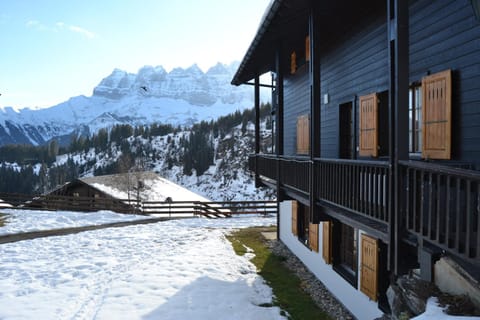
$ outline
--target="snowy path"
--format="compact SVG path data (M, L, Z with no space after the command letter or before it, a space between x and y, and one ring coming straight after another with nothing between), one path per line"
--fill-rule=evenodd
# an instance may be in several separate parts
M99 225L109 223L124 221L133 221L148 218L144 216L128 214L121 214L109 211L88 212L52 211L29 210L7 209L1 209L1 214L6 214L6 218L7 222L5 226L0 227L0 235L11 234L26 232L46 230L74 227L79 227L91 225Z
M277 307L262 307L258 305L272 302L271 290L256 273L255 268L246 258L237 256L224 236L232 228L273 224L275 219L250 217L212 220L204 219L191 219L162 222L156 224L90 231L72 235L44 238L0 245L0 319L283 319Z

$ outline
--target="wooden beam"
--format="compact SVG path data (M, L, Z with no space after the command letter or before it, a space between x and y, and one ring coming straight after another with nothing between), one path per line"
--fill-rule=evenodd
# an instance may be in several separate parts
M258 155L260 151L260 93L259 80L259 76L257 75L254 80L255 85L254 90L254 97L255 119L255 186L257 189L260 185L260 180L257 168L258 168Z
M276 126L276 135L275 152L277 156L283 155L284 151L283 144L284 146L284 128L283 124L284 102L284 85L283 50L283 44L279 41L277 48L275 59L276 71L276 91L275 89L277 103L275 116L276 118L275 124ZM280 162L277 160L276 176L277 190L277 199L279 202L283 201L282 181L280 166Z
M310 119L311 123L310 128L310 184L309 192L310 198L310 221L314 223L319 223L320 219L320 210L316 209L317 180L318 178L315 173L314 159L321 156L321 80L320 45L320 21L317 2L313 1L309 18L309 36L310 60L309 64L310 84Z
M390 150L389 150L391 170L390 171L390 222L389 233L391 238L389 252L389 267L395 276L403 272L400 268L400 261L402 252L401 245L402 234L404 230L402 224L403 208L405 192L403 185L403 181L398 162L409 158L408 148L409 128L408 123L409 65L409 28L408 1L398 0L387 0L387 19L389 42L389 64L390 70L389 93L389 111L390 131L389 138Z

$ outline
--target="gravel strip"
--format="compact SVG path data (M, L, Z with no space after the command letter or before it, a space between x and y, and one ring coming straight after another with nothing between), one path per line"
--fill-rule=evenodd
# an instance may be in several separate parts
M310 272L306 266L281 242L276 240L268 240L267 244L274 254L285 258L284 264L298 276L301 281L302 289L309 294L317 305L334 319L343 320L350 320L355 318L328 290L318 278Z

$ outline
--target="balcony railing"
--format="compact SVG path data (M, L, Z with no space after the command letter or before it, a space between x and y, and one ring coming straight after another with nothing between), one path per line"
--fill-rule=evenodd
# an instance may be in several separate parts
M314 163L315 167L316 182L317 186L316 191L316 198L350 210L381 222L389 222L389 217L388 205L389 201L388 187L389 179L389 162L351 160L339 159L316 159Z
M278 157L270 155L260 155L256 157L252 155L249 159L249 169L266 178L276 181L278 180L277 174L280 173L281 177L280 181L282 186L288 187L307 194L309 191L310 174L309 167L310 161L291 157ZM257 162L255 168L255 157Z
M401 162L401 167L404 173L406 193L405 216L406 227L409 231L426 240L434 243L445 250L478 263L480 256L480 174L474 171L458 169L412 161Z
M311 160L294 159L290 157L279 157L268 155L256 155L257 166L255 170L255 156L250 157L250 169L260 175L276 181L278 168L280 175L280 186L290 188L309 194L310 190L310 180L312 176L309 171L314 169L316 188L315 200L323 201L335 206L339 206L382 223L389 222L388 205L388 177L389 167L387 162L326 159L315 159L311 167Z

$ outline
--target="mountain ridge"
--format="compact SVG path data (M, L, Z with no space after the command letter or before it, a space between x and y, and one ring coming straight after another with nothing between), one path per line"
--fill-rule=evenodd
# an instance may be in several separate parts
M68 137L79 133L92 134L103 128L111 127L118 124L143 125L155 122L183 126L188 126L203 120L212 120L224 115L253 106L253 90L248 87L234 87L229 83L238 65L237 61L228 65L219 63L204 72L195 64L185 69L175 68L168 72L161 66L144 66L135 74L118 69L114 69L111 74L101 80L93 90L92 96L77 96L49 108L36 110L26 108L16 111L9 106L0 110L0 145L11 144L23 144L42 145L53 139L68 142Z

